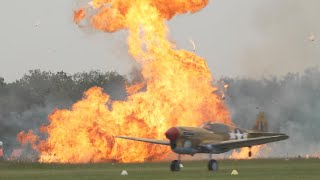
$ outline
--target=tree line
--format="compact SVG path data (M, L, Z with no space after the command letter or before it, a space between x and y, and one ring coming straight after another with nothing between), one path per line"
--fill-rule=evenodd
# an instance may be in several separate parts
M68 108L75 102L81 99L84 91L94 86L102 87L106 93L110 95L113 100L124 100L126 96L125 86L127 81L126 77L114 72L103 72L96 70L71 74L61 71L58 72L44 71L37 69L28 71L23 77L13 82L6 83L4 78L0 77L0 140L5 142L4 149L11 149L15 146L18 146L15 137L21 131L31 129L36 129L42 124L47 123L47 116L56 108Z
M222 88L224 83L229 85L228 89L224 92L225 96L225 103L229 108L232 116L232 120L239 126L243 128L251 128L254 122L256 116L260 111L264 111L269 122L269 130L288 133L291 137L286 146L296 153L307 152L308 147L320 150L320 145L317 145L320 140L320 134L316 133L320 128L320 71L318 67L306 69L303 73L289 73L283 76L277 76L260 79L244 78L237 78L224 77L219 80L215 83ZM115 72L103 72L95 70L71 74L62 71L58 72L54 72L37 70L30 70L21 78L13 82L6 83L4 78L0 77L0 140L5 142L5 149L11 150L19 145L16 141L16 136L20 131L32 129L37 130L39 126L48 122L47 116L56 108L70 108L73 103L81 99L84 91L94 86L98 86L103 88L105 92L109 94L113 100L126 100L127 96L125 88L129 78L139 82L142 78L138 71L133 73L128 77L119 74Z

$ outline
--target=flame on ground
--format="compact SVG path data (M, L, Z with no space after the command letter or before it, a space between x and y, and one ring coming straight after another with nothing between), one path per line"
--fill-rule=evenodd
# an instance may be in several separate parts
M320 153L316 152L317 153L307 154L305 156L306 159L310 159L315 158L320 159Z
M244 148L239 149L241 150L233 150L233 151L229 158L232 159L250 159L254 158L261 152L262 148L264 148L268 146L266 145L259 145L251 147L251 157L249 157L249 154L250 148L246 147Z
M58 109L49 115L49 125L40 128L42 133L47 134L47 138L41 140L31 132L18 134L18 138L22 143L27 142L32 143L34 148L40 153L39 161L47 163L57 162L62 163L78 163L111 161L128 162L140 162L154 160L160 160L166 157L170 151L168 147L117 139L113 138L118 135L164 139L163 133L170 127L178 125L197 126L209 120L229 124L231 123L229 112L219 96L215 93L217 88L212 86L213 79L205 60L188 51L176 49L168 38L168 29L166 25L166 20L171 19L174 15L198 11L207 5L208 0L189 0L185 1L173 0L96 0L90 3L96 11L94 15L85 17L87 13L85 7L75 12L74 22L78 23L85 18L90 18L91 25L95 28L105 32L113 32L123 29L128 31L128 44L129 52L136 61L141 65L144 82L127 88L129 98L125 101L114 101L98 87L93 87L84 93L83 99L74 104L70 110L64 109ZM142 87L146 87L144 91L139 91ZM31 136L32 141L28 140Z

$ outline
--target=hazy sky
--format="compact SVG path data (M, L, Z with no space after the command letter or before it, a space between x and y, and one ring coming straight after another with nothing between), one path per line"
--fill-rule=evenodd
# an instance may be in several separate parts
M214 0L203 10L197 14L176 16L169 24L172 40L176 42L179 48L192 49L189 39L193 39L197 46L197 54L205 58L214 76L218 78L222 75L248 77L261 77L273 74L278 75L290 72L300 72L308 67L320 65L320 0L314 0L225 0ZM0 75L10 82L20 77L30 69L36 69L58 71L62 70L71 73L93 69L108 70L115 70L122 74L126 74L131 68L133 60L127 54L125 33L108 34L81 29L72 22L73 10L79 5L77 0L31 0L27 1L17 0L1 1L0 12L1 31L0 36ZM308 38L311 32L315 35L316 39L313 43Z

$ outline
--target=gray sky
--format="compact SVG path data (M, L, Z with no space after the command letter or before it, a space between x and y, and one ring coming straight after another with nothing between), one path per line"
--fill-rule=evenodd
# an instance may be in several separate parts
M175 17L169 24L171 32L171 38L177 43L179 48L192 49L189 39L193 39L197 46L197 54L205 58L214 76L218 78L222 75L248 77L263 77L271 75L280 75L289 72L300 72L309 67L320 65L320 0L314 0L226 0L214 0L203 10L196 14ZM125 33L108 34L81 29L72 22L73 9L77 7L77 0L31 0L27 1L15 0L1 2L0 11L1 32L0 37L0 75L10 82L20 77L29 70L38 68L44 70L58 71L62 70L71 73L93 69L108 70L115 70L122 74L126 74L131 68L133 61L128 55L125 40ZM315 35L316 41L312 42L308 40L310 32Z

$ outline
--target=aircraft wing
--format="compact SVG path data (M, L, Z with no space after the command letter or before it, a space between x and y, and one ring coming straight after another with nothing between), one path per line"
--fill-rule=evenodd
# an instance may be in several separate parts
M167 140L158 140L154 139L142 138L126 137L127 136L119 136L115 137L118 138L130 140L145 142L155 144L166 145L170 145L170 142Z
M233 149L238 148L251 146L263 144L278 141L288 139L289 136L285 135L276 135L272 136L268 136L252 138L237 140L231 140L218 142L212 143L202 144L205 145L210 145L216 148L227 149Z

